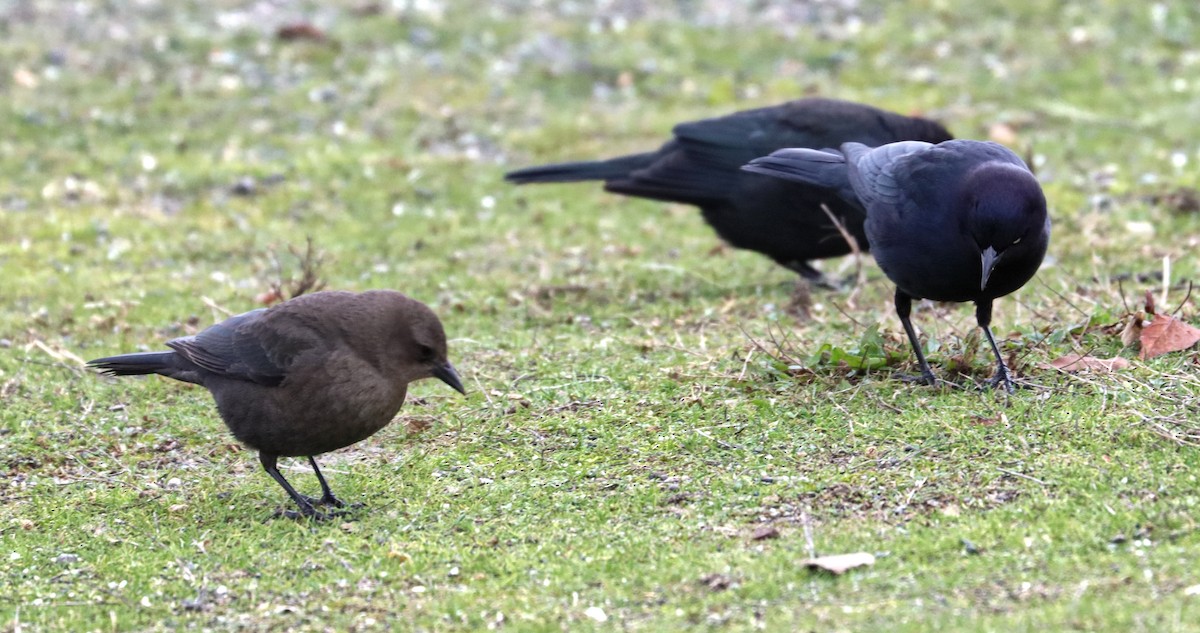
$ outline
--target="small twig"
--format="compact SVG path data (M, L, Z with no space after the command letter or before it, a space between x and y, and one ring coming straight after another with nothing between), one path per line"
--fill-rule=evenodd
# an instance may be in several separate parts
M730 443L715 437L707 432L700 429L694 429L695 433L716 443L723 448L730 449L745 450L742 446Z
M806 507L801 510L801 514L800 518L805 542L805 547L809 558L816 558L816 553L811 518Z
M1181 301L1177 307L1169 315L1174 316L1179 313L1186 304L1190 298L1191 292L1192 294L1193 285L1191 280L1188 280L1187 292L1185 296Z
M855 263L855 286L848 297L848 302L852 303L854 298L865 283L865 274L862 263L862 251L857 241L854 237L847 229L844 222L833 213L825 203L821 203L821 208L841 235L851 250L851 255Z
M212 310L220 313L227 317L235 315L232 311L219 305L212 299L206 296L201 296L201 302Z
M1004 474L1028 480L1043 486L1049 485L1047 482L1031 476L1001 467L997 467L998 471Z
M739 382L743 380L747 371L749 363L756 349L751 348L746 355L746 357L743 363L742 368L738 376L737 381Z

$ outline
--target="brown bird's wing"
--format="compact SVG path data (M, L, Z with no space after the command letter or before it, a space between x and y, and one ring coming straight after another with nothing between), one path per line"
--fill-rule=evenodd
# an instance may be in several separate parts
M321 337L302 319L285 311L260 309L232 317L205 330L194 336L176 339L166 343L169 347L204 370L222 377L246 381L269 386L279 385L286 378L288 369L297 355L318 345Z

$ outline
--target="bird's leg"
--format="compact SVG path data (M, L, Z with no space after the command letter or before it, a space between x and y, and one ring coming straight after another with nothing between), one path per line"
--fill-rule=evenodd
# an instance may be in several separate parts
M277 468L277 456L260 451L259 458L264 469L290 496L299 508L299 512L285 511L281 514L288 518L296 518L305 517L319 520L329 518L322 513L316 511L310 499L298 493L283 476Z
M319 481L322 491L322 497L319 499L308 499L314 504L326 505L340 508L346 505L344 502L334 496L325 478L319 469L314 457L309 455L308 459Z
M906 332L918 361L922 374L921 378L927 385L936 385L937 380L925 358L920 344L910 319L912 301L911 297L897 288L895 295L895 304L897 313Z
M989 384L992 388L1003 382L1006 392L1014 393L1014 386L997 344L990 329L990 325L992 306L992 300L982 300L977 303L976 315L978 324L983 331L989 343L997 361L997 369L995 375L989 380Z
M811 266L808 262L801 260L793 260L787 262L779 261L780 264L798 274L804 279L815 286L831 290L838 290L839 284L831 281L820 271Z

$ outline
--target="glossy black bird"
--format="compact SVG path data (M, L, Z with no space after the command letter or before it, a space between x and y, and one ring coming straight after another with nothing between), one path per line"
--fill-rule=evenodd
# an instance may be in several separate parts
M89 365L111 375L158 374L205 387L212 393L221 416L237 440L258 451L261 464L298 505L300 515L321 519L329 516L314 510L314 504L339 507L345 505L333 495L313 456L357 443L386 426L401 408L409 382L433 376L465 394L459 375L447 359L446 337L440 320L427 306L398 292L381 290L360 293L329 291L303 295L272 307L236 315L195 335L168 341L169 351L128 354L92 360ZM323 496L317 500L299 494L275 467L279 456L306 456L320 483Z
M731 246L757 251L810 280L821 281L821 274L807 262L851 253L851 247L822 207L823 203L865 250L862 211L817 188L740 171L741 166L753 159L785 147L831 148L852 141L874 146L904 140L921 140L935 143L954 138L940 124L926 119L904 116L861 104L824 98L806 98L771 107L743 111L721 117L679 124L673 128L674 138L655 151L599 161L563 163L526 168L507 173L506 179L517 184L603 180L607 192L697 206L713 229Z
M1009 149L992 142L959 140L936 144L908 141L871 148L854 142L841 145L839 150L785 149L751 162L746 170L826 188L866 211L865 233L880 269L896 284L895 307L920 364L924 380L931 385L937 381L925 359L910 320L911 304L914 298L975 303L977 319L997 359L997 371L990 384L1003 383L1011 392L1012 382L990 328L993 300L1017 290L1032 278L1040 266L1048 245L1050 226L1045 197L1039 183L1022 160Z

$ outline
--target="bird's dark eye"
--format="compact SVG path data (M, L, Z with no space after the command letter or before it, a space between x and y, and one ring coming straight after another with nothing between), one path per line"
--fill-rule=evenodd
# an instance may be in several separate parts
M1021 237L1017 237L1012 243L1012 245L1016 245L1021 242L1022 238Z
M418 351L418 362L425 363L433 362L436 358L436 351L431 347L423 344L419 344Z

